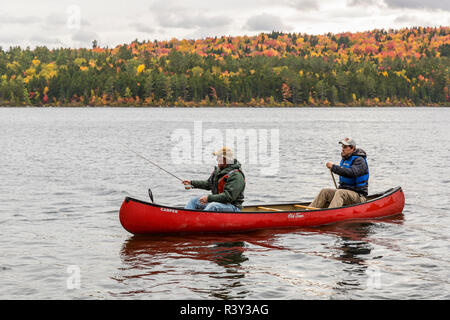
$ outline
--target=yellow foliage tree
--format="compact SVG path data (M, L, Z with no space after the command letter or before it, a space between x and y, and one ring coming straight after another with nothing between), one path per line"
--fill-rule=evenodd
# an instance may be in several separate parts
M138 75L142 73L145 69L145 65L144 64L140 64L137 68L137 73Z

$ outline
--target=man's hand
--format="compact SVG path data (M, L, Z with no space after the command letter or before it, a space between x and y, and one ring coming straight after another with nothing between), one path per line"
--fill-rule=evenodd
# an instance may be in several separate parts
M191 182L192 181L186 180L181 182L185 185L185 189L188 190L192 188L193 188L191 184Z
M333 163L331 162L327 162L326 165L328 169L331 169L333 165Z
M204 204L208 203L208 196L204 196L199 199L200 203L204 205Z

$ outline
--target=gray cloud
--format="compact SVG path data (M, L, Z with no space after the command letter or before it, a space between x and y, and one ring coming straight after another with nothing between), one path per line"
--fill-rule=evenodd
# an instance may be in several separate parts
M439 9L443 10L450 11L450 1L446 0L348 0L347 3L350 6L367 6L371 5L382 6L386 6L390 8L415 9L430 9L434 10Z
M382 6L383 4L383 0L348 0L347 3L348 6Z
M58 13L54 12L54 13L49 14L44 20L45 25L52 27L57 26L61 26L66 24L67 18L64 16Z
M1 25L12 24L16 24L27 25L41 22L41 19L37 17L33 16L20 16L4 15L0 15L0 27Z
M394 22L398 23L413 22L417 21L419 19L415 16L407 15L402 15L395 18Z
M450 2L447 0L429 0L425 1L421 0L384 0L388 7L397 8L401 8L424 9L440 9L450 11Z
M99 38L98 34L92 31L85 29L82 28L76 32L72 35L71 39L80 43L81 45L88 46L88 47L92 45L92 41L95 40L99 40Z
M10 44L16 42L18 38L18 35L9 33L7 34L0 33L0 44Z
M64 46L67 45L60 40L61 39L56 38L46 37L38 34L34 34L28 39L37 45L56 46Z
M319 1L309 0L290 0L286 1L286 3L287 5L296 9L300 11L313 11L318 10L320 9L319 5Z
M42 22L44 28L49 29L67 27L68 22L70 22L68 15L65 13L61 14L60 12L53 12L48 15L44 18ZM79 22L80 26L87 27L85 26L90 26L91 24L87 19L81 18Z
M431 26L434 24L421 18L413 15L401 15L394 19L394 23L401 24L399 25L418 26Z
M144 33L154 33L155 31L155 29L151 27L146 24L139 22L134 22L136 23L131 23L130 26L134 28L136 31Z
M256 15L248 19L246 25L243 27L252 31L289 31L293 27L285 25L280 17L271 14L261 13L263 14Z
M184 14L175 13L171 13L162 15L159 15L157 19L159 24L161 27L190 29L197 28L206 28L229 25L231 23L231 19L227 17L223 16L213 16L209 17L201 14L191 14L188 16Z
M18 45L40 45L59 46L61 41L72 47L91 47L93 39L98 40L100 46L109 46L129 42L138 37L162 39L230 35L240 35L257 32L284 31L289 32L294 30L316 34L341 31L357 31L375 28L391 28L420 25L429 25L429 21L439 25L450 25L450 0L325 0L321 1L305 0L229 0L225 1L213 0L208 1L196 0L128 0L124 2L113 2L105 0L65 0L57 2L48 0L34 1L27 1L27 5L23 5L23 1L8 1L4 0L0 9L0 44L4 47ZM77 11L68 10L73 7L80 10L79 18L75 19Z
M183 1L181 5L176 1L166 0L164 1L157 1L150 6L150 10L156 17L159 26L169 28L181 28L185 29L206 28L225 26L231 24L232 20L228 16L222 15L214 15L208 14L207 9L202 12L198 9L194 11L192 7L188 8L183 6Z

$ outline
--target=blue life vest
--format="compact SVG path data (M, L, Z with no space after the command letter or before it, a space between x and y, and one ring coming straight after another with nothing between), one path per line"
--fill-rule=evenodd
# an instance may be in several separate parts
M367 162L367 160L363 157L362 157L364 160L366 164L367 168L367 173L363 175L356 177L352 178L340 176L340 181L341 185L345 185L353 187L361 187L366 186L368 185L369 175L369 168ZM353 156L345 160L343 158L340 163L340 167L345 168L350 168L354 160L360 156Z

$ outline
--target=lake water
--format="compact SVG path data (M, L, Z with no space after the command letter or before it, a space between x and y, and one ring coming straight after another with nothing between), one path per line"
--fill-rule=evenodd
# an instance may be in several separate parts
M221 108L184 109L172 108L0 108L0 161L1 175L0 196L0 299L450 299L450 191L450 136L449 132L450 108L303 108L299 109ZM402 186L406 199L403 214L387 219L359 222L350 222L314 228L278 229L235 234L208 234L135 237L123 229L118 219L119 209L126 195L148 201L147 189L151 187L157 204L183 205L193 196L207 194L200 190L186 191L178 180L151 165L125 148L124 144L184 179L207 179L215 161L209 154L215 143L206 141L213 136L217 143L231 131L248 129L248 135L257 134L258 153L249 145L247 154L241 160L247 179L246 204L312 200L321 187L332 187L333 183L325 162L340 162L340 139L350 135L367 153L371 170L370 193L380 192L396 186ZM186 150L181 160L176 156L180 149ZM265 140L269 151L263 152ZM275 157L263 159L264 154Z

